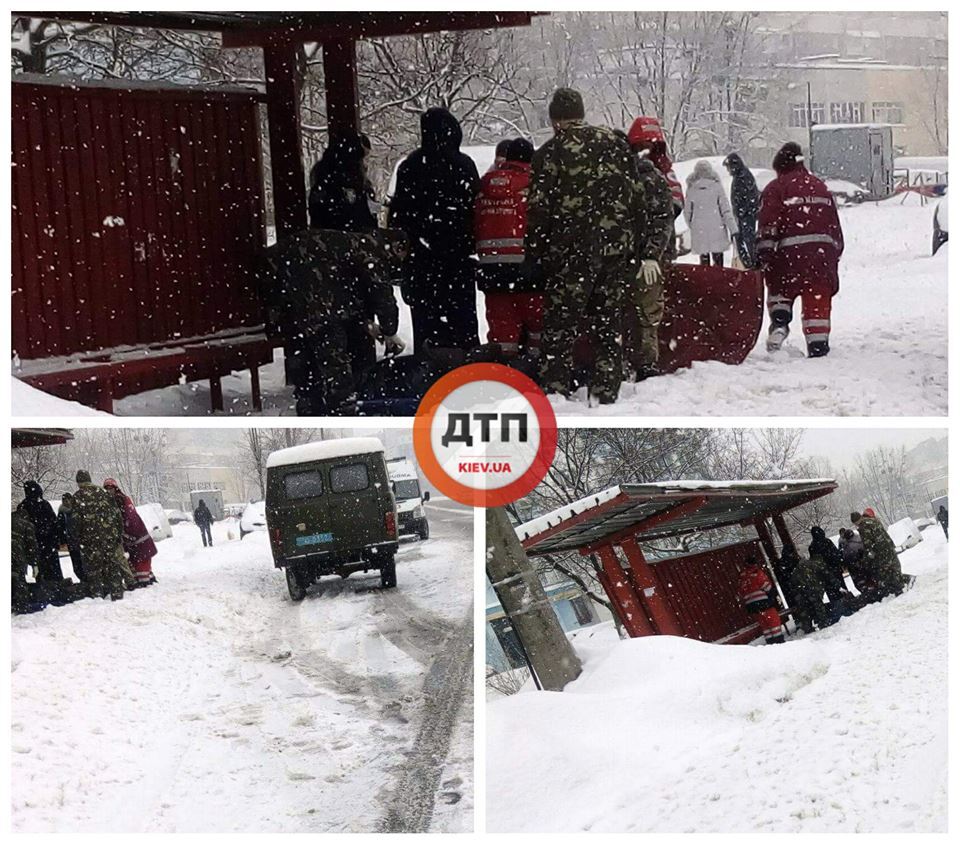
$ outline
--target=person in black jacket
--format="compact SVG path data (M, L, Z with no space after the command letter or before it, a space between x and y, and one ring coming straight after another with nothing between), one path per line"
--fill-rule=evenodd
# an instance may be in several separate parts
M360 135L349 130L342 132L333 138L323 156L312 168L310 180L311 186L308 201L311 228L326 229L348 232L371 232L377 228L377 222L370 208L364 163L366 152Z
M474 206L479 187L479 175L474 161L460 151L462 132L457 119L444 108L430 108L421 117L421 146L407 157L399 166L394 196L390 203L389 226L406 232L411 245L411 253L404 269L401 291L412 312L415 352L426 348L469 349L478 346L478 331L474 265L471 257L475 250L474 231Z
M945 538L948 538L948 511L944 505L940 505L936 517L937 522L941 525Z
M827 595L831 604L836 603L837 609L845 609L849 596L849 592L846 588L843 578L843 555L835 545L827 538L823 529L817 525L810 529L812 540L808 548L810 558L819 557L823 564L823 578Z
M730 198L733 212L738 224L738 231L734 238L740 259L746 269L756 269L756 233L760 202L760 196L756 181L752 173L746 166L739 154L731 153L724 159L724 166L733 178Z
M204 547L213 546L211 527L213 520L212 514L202 498L200 499L193 513L195 524L200 528Z
M36 481L30 480L23 484L25 497L18 507L26 513L35 527L38 551L38 563L37 581L63 582L63 575L59 560L59 527L57 516L49 502L43 498L43 490Z

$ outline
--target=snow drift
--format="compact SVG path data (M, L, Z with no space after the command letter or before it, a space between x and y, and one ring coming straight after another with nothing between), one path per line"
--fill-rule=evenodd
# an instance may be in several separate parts
M562 693L526 692L490 703L488 714L488 829L492 831L576 832L946 832L947 628L947 546L940 532L930 529L923 544L901 555L905 571L918 575L915 587L904 595L867 608L826 631L779 646L718 646L668 636L619 641L605 624L582 630L574 641L586 664L583 674Z

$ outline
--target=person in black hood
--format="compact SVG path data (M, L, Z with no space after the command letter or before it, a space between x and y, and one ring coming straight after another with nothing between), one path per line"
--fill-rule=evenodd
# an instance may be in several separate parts
M371 232L377 228L377 222L370 209L364 162L366 152L361 135L348 130L342 132L334 137L321 158L313 167L310 178L311 185L308 202L311 228L327 229L346 232Z
M811 557L819 557L823 562L824 566L823 570L825 585L825 590L831 603L838 602L838 607L845 608L849 597L849 592L846 588L843 576L843 555L830 539L826 537L824 530L818 526L813 526L810 531L812 540L808 548Z
M421 146L407 157L399 166L394 195L390 203L388 226L405 231L412 247L401 288L404 299L411 308L416 353L427 347L468 349L479 345L473 255L475 250L474 233L474 206L479 187L479 174L473 160L460 151L462 132L457 119L444 108L430 108L421 117Z
M735 240L740 259L746 269L755 269L757 265L756 258L756 240L757 222L760 204L760 195L755 178L738 153L730 153L722 163L732 177L730 201L739 228Z
M23 484L25 497L18 507L25 512L34 525L38 550L38 566L37 581L45 581L62 582L63 576L59 558L59 524L55 513L50 503L43 498L43 490L36 481L30 480Z

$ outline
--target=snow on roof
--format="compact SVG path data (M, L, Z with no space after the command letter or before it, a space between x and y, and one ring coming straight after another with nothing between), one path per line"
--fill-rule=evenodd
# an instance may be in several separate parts
M40 74L27 72L14 74L12 78L13 82L78 89L92 88L99 89L106 88L127 91L170 91L180 93L198 92L228 94L255 95L259 93L256 88L233 84L187 83L173 83L167 80L107 79L88 80L69 74Z
M793 486L833 483L833 479L819 478L821 479L791 479L760 481L750 480L687 480L652 482L646 485L633 484L627 485L634 490L640 487L649 487L651 492L666 493L673 491L718 490L730 491L766 489L772 490L787 489ZM514 528L520 540L525 540L542 532L583 512L616 498L622 491L622 487L618 485L563 506Z
M379 438L371 437L355 437L307 443L275 451L270 454L267 461L267 467L285 466L355 455L383 452L385 448Z
M893 125L889 123L843 123L839 124L817 124L812 127L812 131L834 131L850 129L877 129L892 128Z

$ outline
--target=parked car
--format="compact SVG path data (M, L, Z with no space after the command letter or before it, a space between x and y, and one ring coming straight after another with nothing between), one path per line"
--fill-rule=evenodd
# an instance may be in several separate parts
M266 510L266 501L260 501L247 504L240 517L240 536L241 541L245 535L258 531L267 531Z
M933 222L932 254L935 255L941 246L948 241L948 200L945 198L938 203L934 213Z
M276 451L268 456L267 467L266 517L275 567L284 568L290 597L294 601L302 601L308 588L322 576L334 574L344 578L356 571L379 570L382 588L393 588L397 584L395 558L398 546L397 511L384 457L384 447L378 438L358 437L309 443Z
M192 522L192 515L184 511L175 509L165 509L165 513L167 517L168 522L172 525L180 523L185 523Z
M388 471L393 487L393 491L397 506L400 535L417 535L421 541L429 538L429 524L422 505L429 500L430 495L429 491L421 492L416 466L406 458L394 458L387 462Z
M146 503L136 506L136 510L142 519L152 538L155 542L172 537L172 530L164 510L159 503Z

